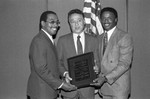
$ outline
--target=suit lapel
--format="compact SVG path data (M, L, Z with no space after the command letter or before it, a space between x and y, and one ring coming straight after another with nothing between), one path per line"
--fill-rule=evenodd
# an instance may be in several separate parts
M77 55L77 53L76 53L75 44L76 42L75 43L73 38L73 33L70 33L69 37L68 37L68 43L67 44L68 44L68 50L71 50L71 51L73 55ZM69 43L69 44L68 43ZM70 46L70 47L69 46Z
M42 31L41 32L41 33L44 37L50 44L51 45L53 45L52 41L51 41L47 35Z
M55 54L56 55L57 55L56 48L55 46L46 34L42 31L41 30L41 35L43 35L43 36L47 41L48 43L51 47Z
M84 53L86 53L88 49L87 47L88 46L86 45L91 46L89 45L88 44L89 39L88 41L88 36L85 32L85 48L84 46L85 50L84 48Z
M100 59L101 58L103 57L103 41L104 33L103 33L98 37L100 45L99 48Z
M116 36L117 32L117 27L112 34L110 38L107 46L105 52L103 56L102 61L103 62L112 48L116 39L114 39L117 35ZM102 45L103 46L103 42ZM103 49L103 47L101 48Z

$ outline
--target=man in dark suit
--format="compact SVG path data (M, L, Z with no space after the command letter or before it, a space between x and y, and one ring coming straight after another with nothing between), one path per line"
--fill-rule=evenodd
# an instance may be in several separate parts
M30 99L55 99L57 96L57 89L61 88L68 91L76 89L75 88L75 86L62 82L63 81L59 78L58 67L57 69L58 64L58 60L57 53L56 49L54 45L54 41L52 37L55 36L58 30L60 24L57 16L55 12L51 11L47 11L43 12L40 18L40 24L39 22L40 29L39 33L34 37L31 43L29 51L29 56L31 73L28 81L27 92L27 98Z
M94 53L94 57L96 61L95 62L97 66L99 65L98 53L98 42L97 38L90 35L84 32L84 28L85 24L84 19L84 15L82 11L78 9L72 9L68 14L68 21L71 29L71 33L65 35L60 37L58 40L57 46L59 62L59 70L63 78L64 76L66 81L67 82L69 83L71 79L68 72L68 68L67 59L74 56L89 52L93 52ZM62 96L63 94L64 99L94 99L94 87L87 87L83 88L80 88L74 91L68 92L62 91ZM78 42L78 38L80 43L81 41L81 45L82 49L80 52L79 50L77 42ZM80 37L80 38L77 37L81 36Z
M108 7L101 9L100 19L101 17L101 22L105 32L101 35L99 37L99 42L103 42L102 43L100 46L101 72L99 75L99 78L96 79L94 85L99 86L101 86L100 93L103 97L103 99L129 99L130 96L131 86L130 72L133 55L133 42L131 36L127 33L121 30L116 26L118 21L118 16L117 12L114 8Z

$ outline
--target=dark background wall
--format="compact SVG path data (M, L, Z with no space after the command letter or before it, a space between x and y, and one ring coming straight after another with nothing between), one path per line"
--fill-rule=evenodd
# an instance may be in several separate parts
M67 21L67 15L68 11L74 8L78 8L82 10L83 6L83 0L0 0L0 99L26 99L26 89L27 81L30 71L28 56L29 46L32 39L34 35L38 33L39 18L42 12L48 9L53 10L57 13L59 18L61 22L61 28L59 32L58 37L67 33L70 32L69 27ZM149 77L150 79L150 67L149 63L150 55L149 49L150 51L150 29L149 31L150 25L150 14L148 10L150 6L149 7L150 1L148 0L129 0L128 15L128 32L133 36L134 42L134 49L135 47L134 55L134 59L132 69L132 95L131 99L149 99L150 95L150 88L149 86L150 82ZM119 27L126 31L127 31L126 12L126 0L101 0L102 7L107 6L111 6L117 9L119 14Z

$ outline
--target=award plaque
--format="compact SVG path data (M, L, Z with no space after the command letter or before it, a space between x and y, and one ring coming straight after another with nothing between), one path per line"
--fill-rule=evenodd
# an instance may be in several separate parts
M93 66L95 65L94 62L94 57L93 52L90 52L83 54L69 58L68 58L67 62L68 60L68 64L69 74L72 79L71 84L72 84L79 88L89 86L93 81L96 77L96 73L94 71Z

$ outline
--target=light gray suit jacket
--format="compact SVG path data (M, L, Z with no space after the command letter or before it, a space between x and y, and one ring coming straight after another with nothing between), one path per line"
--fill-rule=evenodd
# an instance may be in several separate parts
M103 85L100 91L101 94L105 96L112 96L112 98L110 99L127 99L127 98L130 94L131 87L130 72L133 55L133 42L131 37L129 34L122 31L117 28L116 28L110 38L106 49L104 55L102 53L103 51L103 34L99 36L99 42L102 42L102 43L99 49L100 49L101 69L101 74L105 75L107 77L108 81L108 82Z

